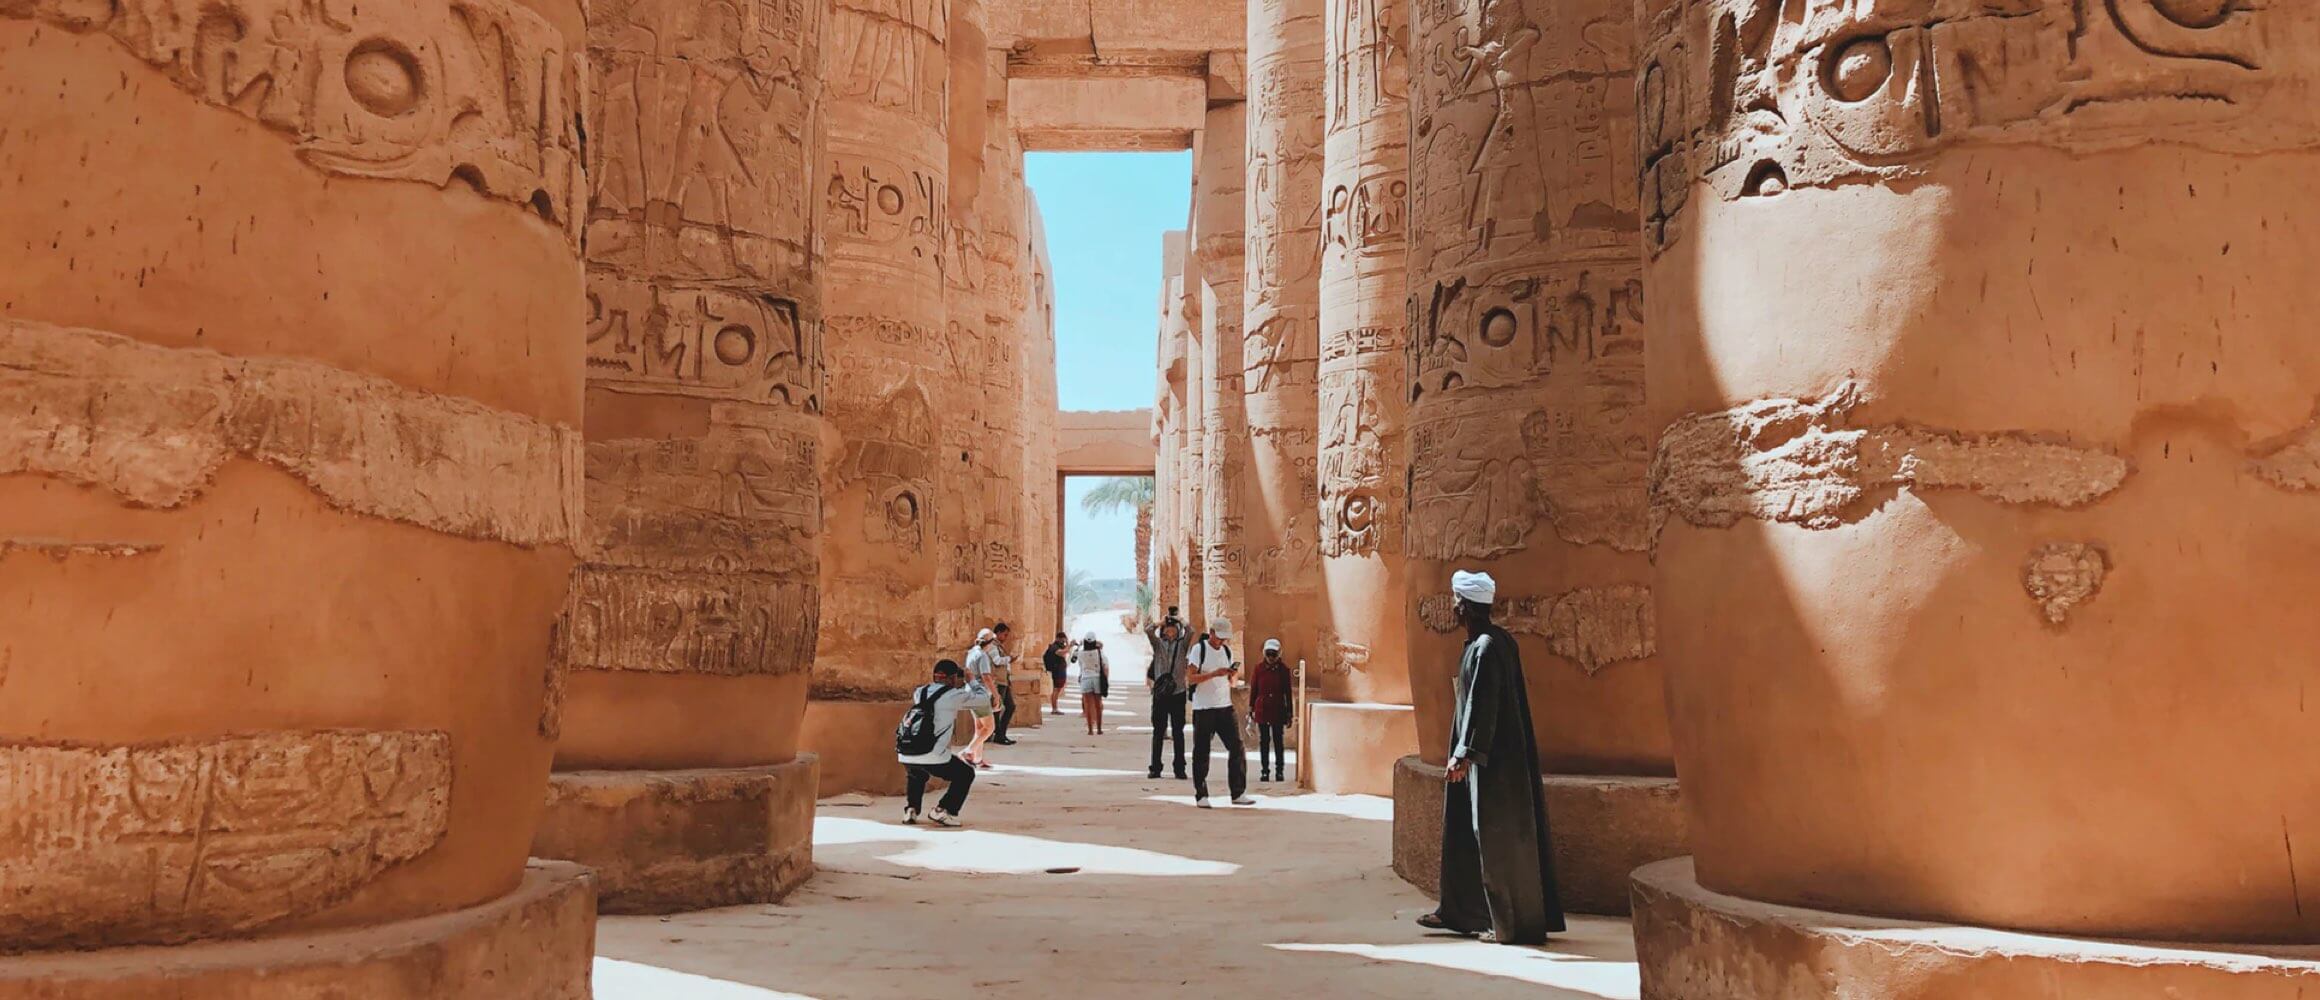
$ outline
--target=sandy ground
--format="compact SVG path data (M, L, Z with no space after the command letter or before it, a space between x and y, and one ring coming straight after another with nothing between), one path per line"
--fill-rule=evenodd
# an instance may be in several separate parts
M783 905L742 907L663 918L603 918L595 989L600 1000L765 1000L770 997L881 998L964 996L993 987L1009 995L1142 996L1490 997L1609 1000L1639 996L1627 923L1575 917L1570 932L1545 949L1506 948L1425 933L1410 921L1432 905L1388 868L1390 801L1378 797L1310 795L1252 781L1257 806L1225 806L1221 758L1211 774L1217 809L1194 809L1188 782L1145 779L1150 730L1141 683L1144 643L1121 634L1116 615L1090 615L1072 631L1098 630L1117 657L1105 737L1086 736L1075 697L1041 729L1023 730L1019 746L992 748L996 770L982 772L957 831L900 824L901 800L849 797L822 802L816 826L817 876Z

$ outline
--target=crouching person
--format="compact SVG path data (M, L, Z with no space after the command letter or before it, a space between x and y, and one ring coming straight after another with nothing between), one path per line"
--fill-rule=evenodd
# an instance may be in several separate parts
M948 787L934 810L925 817L937 826L959 827L958 817L976 777L975 768L958 757L953 750L953 731L960 713L973 695L966 685L965 672L955 661L944 659L934 666L933 682L915 690L911 706L896 730L897 759L907 770L907 798L903 821L915 824L921 816L923 797L930 780L940 778Z

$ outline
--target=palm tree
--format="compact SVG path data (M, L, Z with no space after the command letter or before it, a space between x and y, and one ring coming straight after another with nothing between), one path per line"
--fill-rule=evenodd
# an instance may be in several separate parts
M1095 517L1132 509L1136 514L1135 551L1137 579L1140 587L1149 585L1153 510L1156 499L1156 480L1152 477L1110 477L1082 496L1082 510Z
M1064 582L1064 601L1067 614L1075 615L1092 609L1097 597L1090 572L1083 569L1069 571Z

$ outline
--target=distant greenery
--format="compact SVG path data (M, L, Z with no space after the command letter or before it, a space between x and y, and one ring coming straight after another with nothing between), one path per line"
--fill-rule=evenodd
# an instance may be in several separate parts
M1072 571L1067 576L1065 588L1065 608L1068 616L1075 616L1089 612L1118 608L1123 609L1131 607L1136 593L1135 581L1123 579L1094 579L1085 571Z
M1136 580L1139 585L1149 584L1151 576L1152 523L1156 494L1156 480L1152 477L1111 477L1100 483L1081 498L1083 511L1092 516L1102 516L1117 512L1133 511L1136 519L1134 543L1135 551Z

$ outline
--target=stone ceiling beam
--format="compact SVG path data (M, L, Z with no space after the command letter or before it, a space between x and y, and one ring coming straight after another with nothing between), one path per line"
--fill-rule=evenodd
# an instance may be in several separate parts
M1202 74L1164 77L1014 78L1007 82L1013 122L1026 151L1161 151L1190 149L1193 133L1204 125L1209 86Z

